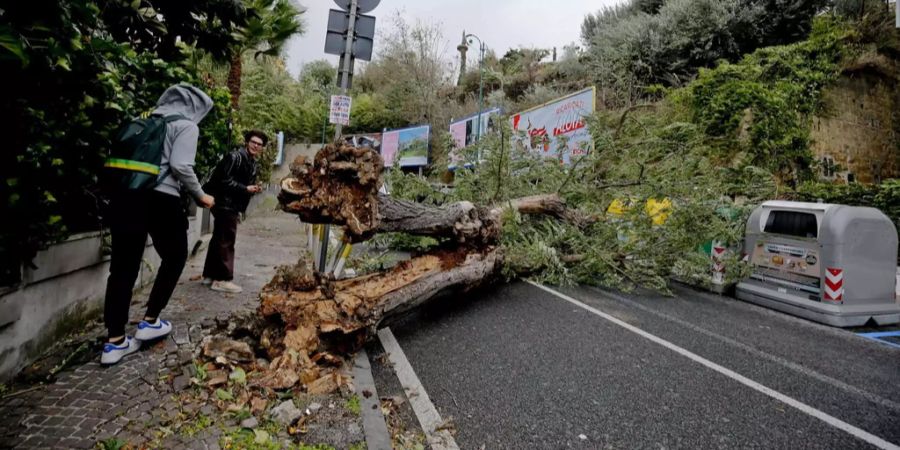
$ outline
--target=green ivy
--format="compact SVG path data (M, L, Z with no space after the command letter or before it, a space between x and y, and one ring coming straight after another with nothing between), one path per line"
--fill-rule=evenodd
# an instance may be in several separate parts
M853 206L865 206L877 208L890 218L896 225L900 226L900 179L890 179L876 185L866 185L854 183L850 184L838 184L819 182L810 182L802 184L797 190L796 194L799 200L814 202L820 200L827 203L843 204Z
M750 156L746 163L766 168L790 182L812 178L812 155L809 149L809 131L811 116L821 109L821 90L838 76L840 64L850 50L844 43L848 35L848 28L833 18L821 17L816 19L809 39L795 44L762 48L734 63L723 62L713 69L702 69L696 81L683 91L675 93L672 98L685 102L693 112L694 119L709 135L724 138L713 149L720 158L730 159L740 152Z

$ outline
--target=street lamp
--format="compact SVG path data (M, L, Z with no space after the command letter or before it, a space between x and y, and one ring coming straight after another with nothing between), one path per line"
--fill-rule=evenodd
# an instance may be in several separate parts
M483 85L484 63L485 46L482 40L477 36L473 34L467 34L466 37L467 42L471 43L471 39L477 40L479 44L480 56L479 65L480 67L479 82L478 115L477 114L476 133L476 141L480 140L481 124L482 120L481 117L483 106ZM479 146L477 157L479 162L481 159L481 150Z

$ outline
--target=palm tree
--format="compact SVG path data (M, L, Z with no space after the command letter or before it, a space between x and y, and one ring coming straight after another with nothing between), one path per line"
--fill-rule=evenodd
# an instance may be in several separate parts
M242 58L245 52L254 51L254 57L265 56L278 56L289 38L295 34L302 34L304 30L299 16L305 11L293 5L290 0L243 0L248 14L247 24L237 32L238 41L231 53L231 60L227 83L231 96L232 105L234 109L238 108L241 91L242 65Z

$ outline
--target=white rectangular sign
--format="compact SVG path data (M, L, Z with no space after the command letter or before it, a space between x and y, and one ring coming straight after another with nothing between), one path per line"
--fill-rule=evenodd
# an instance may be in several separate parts
M350 121L350 113L352 100L350 96L336 95L332 95L329 116L329 122L332 124L349 125Z

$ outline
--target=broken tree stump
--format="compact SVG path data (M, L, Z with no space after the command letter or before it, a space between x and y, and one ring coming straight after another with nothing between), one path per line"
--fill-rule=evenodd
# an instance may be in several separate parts
M279 201L283 211L296 215L304 222L341 226L350 242L360 242L382 232L400 232L437 238L443 242L437 249L403 262L389 270L348 279L337 280L311 272L309 261L302 260L295 265L281 267L274 278L263 288L257 313L260 324L257 331L259 345L272 361L265 375L257 381L264 388L287 389L302 385L317 390L333 388L338 366L343 363L342 355L354 350L365 343L380 322L393 315L417 306L448 290L468 290L498 279L504 256L499 245L502 220L507 209L522 213L546 215L578 224L588 224L591 219L569 209L558 195L552 194L515 199L494 206L479 206L465 201L436 206L395 199L380 193L383 165L380 156L371 149L328 144L311 159L298 157L291 166L291 176L282 180Z

